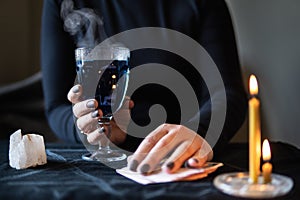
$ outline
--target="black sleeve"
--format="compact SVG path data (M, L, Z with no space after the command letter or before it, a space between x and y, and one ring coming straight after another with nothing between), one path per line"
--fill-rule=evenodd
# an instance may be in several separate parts
M208 0L204 2L203 0L201 18L201 24L198 35L199 35L199 41L210 55L217 66L218 70L219 70L224 83L227 103L225 123L220 136L217 141L216 145L214 147L215 153L228 143L241 126L245 119L247 108L247 101L246 94L244 89L240 66L234 32L230 14L227 6L225 0ZM202 94L203 98L207 100L201 105L200 112L201 117L200 124L200 128L199 132L207 131L211 115L211 103L210 99L217 98L218 92L216 92L213 96L209 98L209 94Z
M75 69L74 55L75 45L68 33L64 31L62 22L59 12L59 2L49 0L45 0L42 21L41 57L43 76L43 83L47 115L50 125L59 138L65 141L74 142L79 142L74 123L71 106L67 99L67 93L72 86L74 82L76 74ZM243 122L245 118L246 108L246 97L243 86L234 33L230 16L228 9L224 0L203 0L199 9L199 20L200 24L190 24L187 26L199 26L198 33L192 34L198 36L197 40L208 52L216 64L224 82L226 93L227 103L226 118L223 130L214 149L216 149L227 143L236 132ZM210 123L211 111L211 104L209 95L206 91L201 94L202 99L200 109L201 118L199 132L203 136L207 130ZM189 123L199 123L194 121L192 119Z
M59 11L59 2L52 0L45 0L43 7L41 39L41 63L43 78L43 86L45 101L46 114L50 126L59 139L63 141L75 143L80 141L77 135L72 114L72 105L67 99L67 94L70 88L73 86L76 74L74 58L74 53L75 46L71 37L64 31L62 22Z

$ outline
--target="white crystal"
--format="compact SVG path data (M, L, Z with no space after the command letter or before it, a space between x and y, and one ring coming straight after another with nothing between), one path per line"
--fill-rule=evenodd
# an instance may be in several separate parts
M20 128L19 130L18 130L10 136L9 155L9 163L11 167L18 169L24 169L30 167L34 167L38 165L42 165L47 163L47 159L45 149L44 141L43 136L35 134L27 134L23 136L22 135Z

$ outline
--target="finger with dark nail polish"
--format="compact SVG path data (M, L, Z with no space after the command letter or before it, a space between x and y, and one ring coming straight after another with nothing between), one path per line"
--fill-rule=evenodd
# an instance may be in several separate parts
M174 167L174 162L170 162L166 165L169 170L172 170Z
M136 170L138 166L138 161L137 160L133 160L130 164L129 169L132 171L136 171Z
M91 100L87 102L86 105L87 108L95 108L95 104L94 100Z
M183 167L186 168L191 168L191 166L190 166L188 161L189 160L185 161Z
M147 174L149 172L150 166L149 164L145 164L141 167L140 172L143 174Z
M95 111L91 113L92 118L94 118L99 117L99 113L98 110Z
M73 93L78 93L79 91L79 86L77 85L73 87L72 90Z

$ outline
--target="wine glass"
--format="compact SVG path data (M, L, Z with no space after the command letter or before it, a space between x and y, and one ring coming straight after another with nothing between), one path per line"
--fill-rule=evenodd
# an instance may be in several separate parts
M82 85L83 91L83 99L95 98L98 102L98 108L102 109L103 115L98 122L98 130L101 137L98 149L90 154L83 154L82 159L89 161L100 161L105 163L124 160L127 156L122 152L111 148L109 139L111 134L111 121L114 115L122 106L124 102L128 85L129 77L129 68L128 61L129 63L130 52L128 48L119 45L101 46L98 45L94 48L78 48L75 50L77 79L78 83Z

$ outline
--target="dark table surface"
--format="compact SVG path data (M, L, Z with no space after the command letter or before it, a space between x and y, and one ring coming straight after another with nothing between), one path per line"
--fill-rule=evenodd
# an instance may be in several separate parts
M22 170L17 170L10 167L8 161L8 141L2 141L0 149L0 199L84 199L88 200L97 199L195 199L211 199L215 200L240 199L222 193L214 187L213 180L217 175L228 172L248 171L248 144L231 144L226 148L222 154L217 156L214 161L224 162L224 166L220 168L215 172L204 179L187 182L177 182L145 185L141 185L116 173L115 170L100 163L83 161L80 156L86 151L82 146L69 146L61 144L46 144L47 159L48 163L45 165ZM293 179L294 185L291 191L286 195L274 199L300 199L300 150L288 144L278 142L276 143L271 143L272 155L273 172L279 174L286 175ZM126 164L120 162L120 166Z

